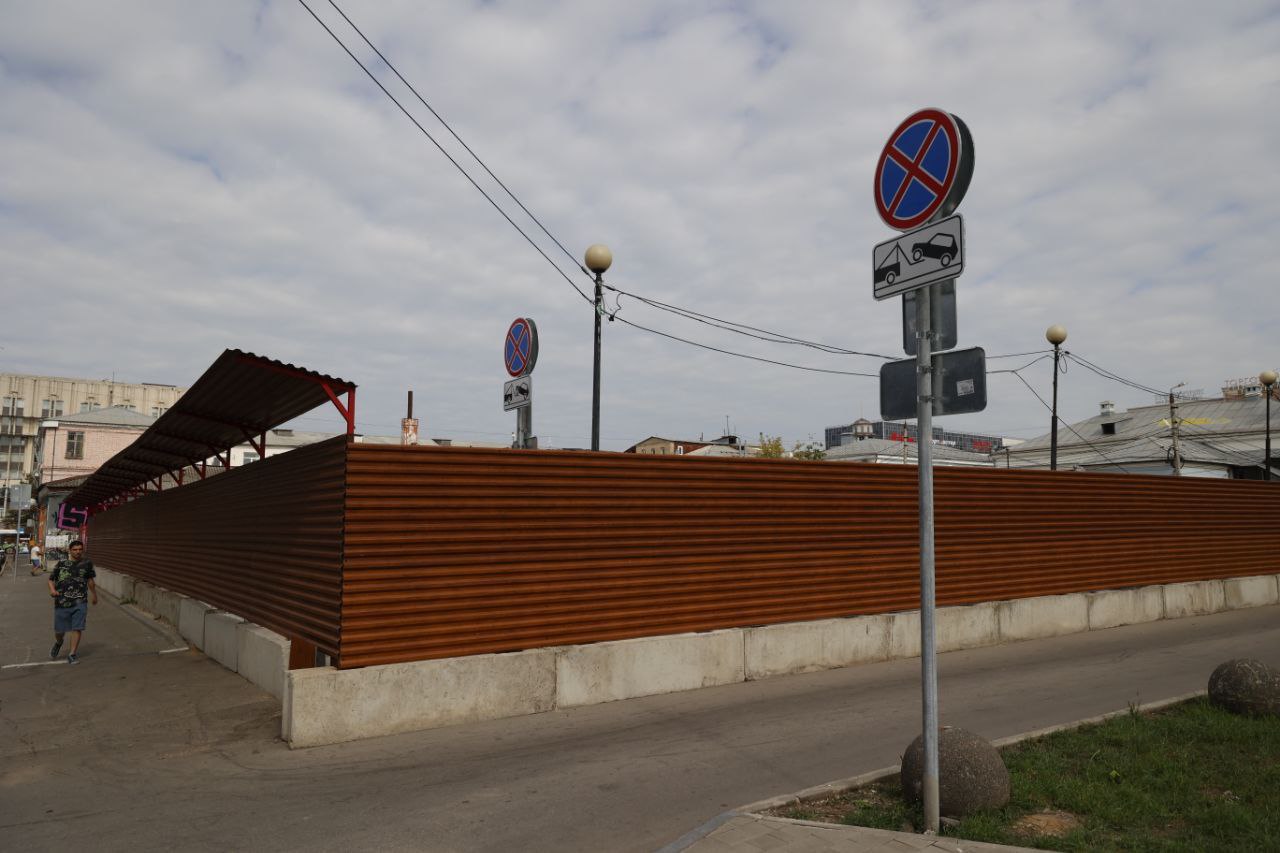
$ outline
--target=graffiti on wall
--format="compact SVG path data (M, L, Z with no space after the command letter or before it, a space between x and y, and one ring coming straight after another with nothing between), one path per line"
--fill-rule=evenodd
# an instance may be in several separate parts
M85 509L63 503L59 505L57 516L57 528L64 530L78 530L87 522L88 514Z

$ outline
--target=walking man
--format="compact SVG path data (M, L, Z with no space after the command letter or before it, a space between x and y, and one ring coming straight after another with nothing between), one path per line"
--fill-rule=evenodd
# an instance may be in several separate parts
M80 663L77 654L82 634L86 626L89 595L95 606L98 602L95 580L96 572L91 561L84 557L84 547L82 541L76 540L69 544L69 557L58 562L48 578L49 595L54 599L54 625L55 641L50 652L50 659L56 659L62 647L65 634L71 632L71 645L67 662L74 665Z
M32 543L30 548L29 557L31 565L31 575L37 575L42 572L42 553L38 544Z

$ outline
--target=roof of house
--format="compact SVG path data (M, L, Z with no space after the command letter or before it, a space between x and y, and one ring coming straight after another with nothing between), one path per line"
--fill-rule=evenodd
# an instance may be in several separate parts
M857 461L884 456L903 456L904 450L908 459L916 459L918 448L916 442L906 442L872 438L866 438L828 449L824 459L835 461ZM935 443L932 447L933 459L982 464L991 464L991 458L986 454L967 451Z
M1165 403L1118 410L1111 414L1099 414L1072 424L1062 423L1058 435L1058 463L1060 467L1115 465L1171 459L1172 435L1169 405ZM1226 466L1262 466L1264 453L1266 398L1252 397L1179 401L1177 415L1179 422L1179 453L1183 461ZM1037 459L1049 452L1052 437L1046 434L1007 449L1014 467L1027 466L1030 459ZM1113 433L1103 432L1104 424L1112 424Z
M60 416L55 419L60 425L96 425L133 427L145 429L155 422L156 418L129 409L121 406L115 406L95 409L86 412Z

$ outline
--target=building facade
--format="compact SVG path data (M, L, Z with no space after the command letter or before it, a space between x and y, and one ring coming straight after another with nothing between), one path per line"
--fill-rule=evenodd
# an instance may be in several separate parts
M117 407L154 419L168 409L186 389L178 386L147 383L123 383L115 381L4 373L0 375L0 483L10 484L29 481L36 467L35 448L41 423L89 413L96 410Z
M918 440L918 428L916 422L889 422L860 419L852 424L829 427L825 430L826 449L830 450L862 439L878 439L900 442L914 442ZM935 426L933 430L934 444L974 453L987 454L1003 451L1006 439L997 436L949 431Z

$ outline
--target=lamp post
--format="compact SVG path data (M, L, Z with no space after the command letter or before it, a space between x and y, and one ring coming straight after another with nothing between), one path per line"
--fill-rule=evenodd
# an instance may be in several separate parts
M601 316L603 312L603 273L611 267L612 255L608 247L601 244L594 244L587 249L585 255L586 268L595 276L594 321L594 349L592 415L592 435L591 448L594 452L599 450L599 421L601 362Z
M1264 392L1266 396L1265 446L1264 457L1264 480L1271 481L1271 472L1270 405L1273 387L1277 381L1278 376L1276 371L1268 369L1263 371L1259 376L1260 381L1264 387Z
M56 437L60 422L56 420L46 420L41 423L41 429L51 430L52 438L48 451L49 461L49 469L46 475L44 468L44 448L42 442L41 459L41 480L46 483L51 483L54 478L53 473L56 467ZM47 538L45 534L48 524L48 513L46 509L43 521L37 533L43 551Z
M1058 400L1058 385L1060 350L1061 345L1067 338L1067 330L1062 325L1054 324L1048 328L1045 334L1047 341L1053 345L1053 379L1052 402L1050 464L1050 471L1057 471L1057 442L1058 420L1057 410Z

